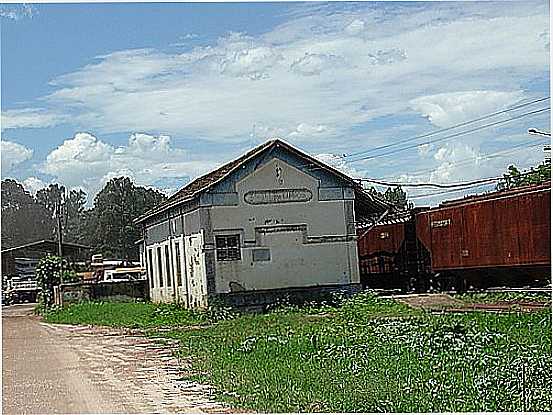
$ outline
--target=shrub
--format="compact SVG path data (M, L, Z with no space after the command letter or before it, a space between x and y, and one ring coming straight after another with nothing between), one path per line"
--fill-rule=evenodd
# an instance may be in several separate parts
M72 278L72 275L70 271L66 260L57 256L48 255L40 260L36 268L36 275L39 288L39 294L38 298L39 302L39 308L45 310L51 307L54 303L53 292L53 287L62 282L66 282Z

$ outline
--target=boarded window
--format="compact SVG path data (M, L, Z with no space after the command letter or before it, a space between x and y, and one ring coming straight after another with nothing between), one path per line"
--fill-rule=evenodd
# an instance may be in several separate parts
M169 247L168 245L165 245L165 250L164 248L165 254L165 262L167 277L167 286L170 287L172 286L172 270L170 258Z
M271 258L269 249L256 249L252 250L252 258L254 262L266 261L270 261Z
M175 245L175 262L176 260L175 269L177 282L177 286L181 286L182 284L181 269L181 259L180 248L180 244L178 241Z
M225 235L223 236L216 236L216 243L217 261L232 261L241 259L240 240L240 235Z
M149 279L150 287L153 288L154 286L153 264L152 253L152 249L148 249L148 267Z
M162 258L162 254L161 247L157 247L157 259L158 273L159 283L159 287L163 287L164 286L163 275Z

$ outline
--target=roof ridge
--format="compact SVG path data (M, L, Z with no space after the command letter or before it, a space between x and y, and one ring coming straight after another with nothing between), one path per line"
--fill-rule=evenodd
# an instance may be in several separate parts
M161 211L175 203L179 203L194 196L201 191L206 189L216 182L225 177L244 161L261 151L279 142L287 144L282 140L278 138L274 138L266 141L251 149L237 157L202 175L189 182L168 198L166 201L155 207L135 220L140 221L146 217Z
M290 144L279 137L273 137L246 152L240 156L197 178L193 180L173 194L164 202L144 214L135 220L135 222L140 222L149 217L191 198L222 180L226 177L242 164L259 153L279 144L285 147L289 151L297 153L301 157L307 159L352 184L354 188L374 203L384 205L387 203L367 193L353 178L302 150Z

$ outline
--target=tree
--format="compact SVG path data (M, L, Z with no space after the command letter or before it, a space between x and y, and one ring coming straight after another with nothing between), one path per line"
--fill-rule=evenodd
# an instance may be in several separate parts
M100 192L95 197L93 210L87 219L86 227L90 233L90 241L96 252L100 252L104 255L124 259L137 259L138 253L135 243L141 236L140 230L134 222L136 218L165 200L166 196L159 191L134 185L128 177L118 177L110 180Z
M1 238L3 248L12 247L42 239L51 239L54 227L54 221L49 210L42 205L36 202L32 195L19 183L12 179L6 179L1 182Z
M2 243L5 248L42 239L56 239L56 230L57 224L54 218L57 206L62 205L62 234L65 241L76 242L91 246L97 254L125 259L137 259L138 255L135 243L141 236L139 228L134 224L134 220L166 199L165 195L156 190L134 185L130 179L125 177L111 179L102 190L95 196L93 209L86 209L86 194L80 190L72 190L67 192L63 185L53 184L44 189L39 190L35 198L14 180L9 179L2 181Z
M551 165L548 163L542 163L535 167L532 167L528 170L521 172L518 168L513 165L509 165L508 172L503 175L503 179L497 184L496 189L499 190L505 190L523 186L540 184L551 180Z
M74 189L67 192L64 186L56 184L51 184L46 188L42 189L37 192L36 201L50 211L53 217L55 215L57 207L61 206L60 215L61 213L62 235L65 241L79 242L83 242L84 222L83 218L85 210L86 198L86 192Z
M400 210L409 209L413 207L413 204L407 200L407 195L400 186L394 187L396 188L389 187L384 193L380 192L373 187L368 189L369 193L374 195L390 203Z

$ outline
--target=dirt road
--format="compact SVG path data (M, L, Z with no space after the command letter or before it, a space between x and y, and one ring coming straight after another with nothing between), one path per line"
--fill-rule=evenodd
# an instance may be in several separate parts
M182 380L181 364L172 354L171 346L162 346L154 340L113 329L45 324L32 315L32 305L19 305L2 308L3 338L2 408L4 414L69 413L117 413L230 412L229 408L211 401L209 388Z

